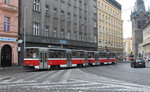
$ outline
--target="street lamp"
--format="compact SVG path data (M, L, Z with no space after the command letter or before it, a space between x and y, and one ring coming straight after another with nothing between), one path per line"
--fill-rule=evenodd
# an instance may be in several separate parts
M23 16L24 19L23 32L20 33L21 38L18 40L18 42L20 45L20 47L18 48L18 52L20 48L19 62L20 61L19 65L22 66L23 64L24 59L25 55L26 39L26 21L27 17L26 19L27 13L27 7L25 7L24 10L24 18ZM20 22L22 22L21 19ZM20 28L20 30L21 30L21 29Z
M23 34L24 40L24 53L25 53L26 41L26 21L27 17L26 19L27 15L27 7L25 7L24 10L24 36ZM24 55L25 57L25 54Z

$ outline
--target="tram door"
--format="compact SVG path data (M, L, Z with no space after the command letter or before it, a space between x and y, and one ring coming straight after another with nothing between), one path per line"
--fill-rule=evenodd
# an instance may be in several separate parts
M48 51L46 50L41 50L40 53L40 67L39 65L40 69L48 69Z
M97 60L99 59L98 52L95 52L95 65L99 65L99 61Z
M72 55L71 57L71 51L68 52L67 50L67 67L72 67L72 57L71 59Z
M107 57L106 55L107 60L107 64L109 64L110 60L110 55L108 51L107 53Z
M85 61L85 66L88 66L88 52L84 52L85 54L84 53Z

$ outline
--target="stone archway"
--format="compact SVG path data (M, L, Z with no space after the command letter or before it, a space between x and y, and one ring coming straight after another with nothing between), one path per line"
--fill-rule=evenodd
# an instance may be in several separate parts
M4 45L1 50L1 67L8 67L12 66L12 51L11 46L7 45Z

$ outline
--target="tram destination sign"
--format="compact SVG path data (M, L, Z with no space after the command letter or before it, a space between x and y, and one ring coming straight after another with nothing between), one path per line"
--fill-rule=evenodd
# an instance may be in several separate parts
M16 39L14 38L4 37L0 37L0 41L5 41L16 42Z

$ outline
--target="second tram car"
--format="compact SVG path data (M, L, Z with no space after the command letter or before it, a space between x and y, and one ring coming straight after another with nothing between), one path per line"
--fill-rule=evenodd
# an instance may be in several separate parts
M49 69L55 67L72 67L76 66L81 67L91 65L97 65L104 64L115 63L116 61L115 56L116 58L115 53L109 52L90 51L80 50L71 49L55 48L51 48L33 47L26 47L25 51L24 66L25 68L40 69Z

